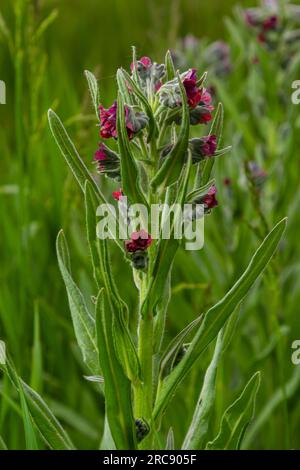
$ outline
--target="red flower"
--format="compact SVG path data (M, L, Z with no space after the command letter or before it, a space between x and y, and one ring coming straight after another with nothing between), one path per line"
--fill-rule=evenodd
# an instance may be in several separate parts
M218 202L216 198L217 188L213 185L209 190L207 194L203 197L201 202L205 205L205 209L206 211L211 209L217 206L218 204Z
M150 69L152 66L152 62L150 58L146 56L144 56L138 60L137 61L136 63L137 69L141 68L141 66L145 69ZM131 72L133 72L134 68L134 63L131 63L130 68Z
M117 154L106 146L105 144L101 142L98 149L94 155L94 159L98 164L98 171L114 179L120 179L120 160L118 154Z
M263 30L266 31L275 30L278 26L278 18L276 15L272 15L265 20L264 21L262 25Z
M197 87L197 82L196 69L190 69L185 76L185 77L183 81L183 85L185 89L188 100L188 103L191 108L195 108L195 107L201 100L202 93L201 92L200 88Z
M123 193L121 187L118 191L114 191L112 194L113 198L118 201L120 200L120 199L123 195Z
M200 147L202 155L208 157L209 157L213 156L217 148L217 139L216 135L209 135L211 136L206 136L201 138L201 143Z
M217 148L217 135L209 135L211 136L206 136L199 138L194 138L189 141L192 154L192 159L193 163L197 163L205 158L209 158L214 155Z
M127 252L133 253L139 251L144 251L151 245L152 241L151 235L150 235L144 230L142 230L138 232L133 232L131 235L131 239L125 242L125 247Z

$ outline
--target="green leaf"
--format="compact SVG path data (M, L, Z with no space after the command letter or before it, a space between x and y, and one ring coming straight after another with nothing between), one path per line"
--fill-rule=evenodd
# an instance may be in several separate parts
M74 450L75 448L69 437L40 395L28 386L25 382L21 381L24 392L33 420L46 444L52 449L57 450Z
M143 93L137 85L131 78L129 74L123 69L119 69L117 73L117 77L118 83L121 88L126 87L126 82L130 87L137 98L140 102L144 111L149 119L149 129L148 142L150 142L157 130L156 124L152 110L152 109L147 99Z
M256 418L253 424L247 433L243 442L243 448L249 448L258 432L262 429L264 425L268 422L278 406L288 399L291 399L298 391L300 387L300 367L296 367L290 379L284 385L284 387L280 387L274 391L273 395L271 395L269 399Z
M31 377L30 382L31 387L40 392L42 387L42 373L43 369L42 358L42 348L40 334L40 324L39 309L37 300L34 305L34 331L33 335L34 341L32 351L31 373Z
M180 240L174 238L174 233L175 227L178 222L178 213L173 216L170 226L170 239L161 238L159 241L155 261L151 275L147 293L141 312L143 316L146 311L153 310L153 314L157 315L157 305L160 302L164 292L169 273L171 270L174 259L180 244ZM183 168L179 184L178 191L176 185L167 188L166 202L170 208L175 202L179 205L177 207L183 207L186 196L192 165L191 154L189 150L188 155L188 162ZM162 224L164 224L164 214L162 214Z
M113 324L113 335L119 360L130 380L136 382L140 377L140 366L136 350L127 324L128 312L128 307L120 296L114 280L109 257L107 240L97 239L96 234L95 216L96 206L95 196L93 188L88 181L86 182L85 201L88 237L94 268L94 275L97 281L98 286L103 282L107 292L110 292L109 301Z
M97 118L99 119L99 111L100 97L97 79L96 78L93 73L87 70L85 70L85 76L87 80L90 93Z
M8 375L12 383L21 396L19 397L24 397L32 419L41 436L49 448L55 450L74 450L75 448L69 437L44 401L37 392L36 392L19 377L11 360L7 358L5 366L3 364L1 367Z
M105 408L111 434L118 450L132 450L136 448L135 427L133 415L132 404L131 383L124 373L123 369L118 359L113 338L113 334L111 313L107 295L104 288L98 295L96 306L96 314L97 334L100 364L103 371L105 395Z
M170 50L168 50L165 57L165 64L167 75L167 81L171 81L175 78L176 74L176 72L173 60L171 54Z
M213 179L207 183L199 188L191 192L187 195L187 203L190 203L196 199L200 198L206 195L211 187L215 184L215 180Z
M70 264L68 248L66 240L62 230L60 231L57 238L56 247L59 266L67 291L69 303L74 329L77 342L82 354L85 363L94 375L98 375L99 371L98 350L97 351L96 334L95 321L88 310L85 301L81 292L73 280L70 271Z
M23 389L22 385L19 382L18 387L19 394L22 413L22 417L24 426L25 439L26 445L26 450L37 450L39 449L30 413L28 408Z
M142 203L147 204L139 184L139 175L137 165L133 154L131 150L126 128L125 117L125 112L124 105L121 93L119 92L118 96L117 115L117 127L119 151L121 157L120 161L121 165L122 187L123 191L129 199L131 203Z
M166 450L175 450L174 433L172 427L170 427L167 437L166 448Z
M217 138L217 149L221 148L220 147L220 144L222 140L222 136L224 117L224 111L222 103L219 103L217 109L215 116L210 129L209 135L215 135Z
M232 148L228 147L218 152L222 140L222 136L224 116L224 111L222 103L219 103L217 109L215 116L210 129L209 135L216 135L217 139L217 151L215 152L215 156L220 156L224 154ZM212 158L206 159L203 166L201 179L201 183L204 185L206 184L211 176L212 170L215 162L215 158L213 156Z
M85 181L88 180L94 187L96 191L99 202L103 203L107 203L105 198L100 189L95 182L84 163L80 157L77 151L61 121L54 111L50 109L48 112L48 118L51 131L57 144L60 149L62 154L74 175L82 190L84 192Z
M200 323L204 317L199 316L189 324L170 342L163 355L160 364L160 372L161 378L169 374L173 367L174 362L178 353L180 349L183 345L188 337Z
M215 439L207 444L206 448L212 450L236 450L240 449L241 443L247 427L253 417L255 409L255 402L257 393L260 383L260 372L256 372L252 377L237 400L226 410L222 418L220 429L219 433Z
M224 334L222 329L219 333L212 360L206 371L201 391L194 413L191 424L185 438L181 449L196 450L202 449L209 427L210 420L212 413L216 393L215 389L216 383L217 370L223 349L223 342Z
M266 267L273 255L278 245L286 226L286 219L284 219L275 226L262 243L254 255L244 273L224 297L206 313L198 331L189 347L187 352L182 360L173 371L164 381L159 391L153 415L155 420L158 418L168 405L178 386L185 377L205 349L216 336L230 316L245 297L253 284Z
M159 186L166 187L170 186L178 180L185 162L187 147L188 149L189 129L189 125L190 119L186 93L179 75L178 73L177 76L181 95L182 105L182 119L180 131L176 143L168 155L166 156L162 165L151 182L151 186L155 189Z
M0 449L1 451L8 450L7 447L7 446L4 441L2 437L1 436L0 434Z

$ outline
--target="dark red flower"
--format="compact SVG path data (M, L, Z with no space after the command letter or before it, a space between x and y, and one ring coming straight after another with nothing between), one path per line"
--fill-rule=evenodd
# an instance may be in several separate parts
M99 106L100 114L100 133L101 137L106 139L109 138L114 137L112 138L117 138L116 120L117 118L117 102L115 101L113 105L110 108L106 109L101 105Z
M152 241L151 235L150 235L144 230L142 230L137 232L133 232L131 235L130 240L126 241L125 244L126 251L132 253L139 251L144 251L151 245Z
M218 202L216 198L217 189L215 185L213 185L209 190L207 194L204 196L203 197L201 202L203 203L205 207L205 211L206 211L210 210L218 205Z
M117 154L106 146L105 144L101 142L98 149L94 155L94 159L98 165L98 171L114 179L120 179L120 160L118 154Z
M196 69L190 69L185 76L184 80L183 81L183 85L185 89L188 101L189 107L194 108L201 100L202 93L200 88L197 85L197 76Z
M273 15L267 18L267 19L263 21L262 26L263 30L266 31L275 30L278 26L278 17L275 15Z
M152 66L152 62L150 58L146 56L143 56L143 57L136 61L136 66L138 71L140 69L138 68L150 69ZM130 68L131 72L133 72L134 68L134 63L131 63Z
M201 142L200 147L202 155L207 157L211 157L215 152L217 148L217 139L216 135L209 135L211 136L207 136L200 138Z
M112 137L116 139L117 137L117 130L116 126L117 118L117 103L116 100L110 108L106 109L101 105L99 106L100 114L100 133L101 137L107 139ZM132 139L136 133L146 126L148 122L148 118L145 114L141 112L137 112L128 106L125 106L125 112L126 128L129 139Z
M229 187L232 185L232 182L230 178L229 177L225 177L223 180L223 182L224 186Z
M192 159L193 163L197 163L205 158L209 158L214 155L217 148L217 135L211 135L209 136L205 136L201 138L194 138L189 141L192 154Z
M121 187L118 191L114 191L112 194L113 198L118 201L120 200L120 199L123 195L123 193Z

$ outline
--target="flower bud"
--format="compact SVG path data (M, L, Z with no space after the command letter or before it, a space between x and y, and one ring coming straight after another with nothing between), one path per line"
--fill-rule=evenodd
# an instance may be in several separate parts
M209 158L213 156L217 148L217 138L214 134L209 136L207 136L200 138L196 138L190 139L189 144L192 154L192 162L197 163L206 158Z
M106 109L101 105L99 106L100 114L100 133L101 137L107 139L111 137L117 139L117 130L116 126L117 118L117 103L116 100L110 108ZM148 117L144 113L139 111L135 111L132 107L125 106L125 116L126 128L129 139L131 139L142 129L147 126L148 122Z
M136 432L137 441L140 442L142 441L147 434L149 434L150 430L149 424L147 423L145 419L141 418L143 419L137 419L135 420Z
M120 159L117 153L108 148L102 141L99 145L99 149L95 152L94 159L97 164L97 168L99 172L113 179L120 180Z

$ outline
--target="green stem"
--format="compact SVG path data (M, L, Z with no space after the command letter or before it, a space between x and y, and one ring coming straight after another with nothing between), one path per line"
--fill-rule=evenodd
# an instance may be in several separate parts
M142 377L142 382L135 387L135 417L145 419L148 423L151 421L153 402L153 365L152 361L153 357L153 317L152 312L147 311L143 318L140 311L139 319L138 342L138 353L141 367ZM147 277L142 274L142 278L140 288L140 310L146 295ZM148 449L151 443L151 431L150 434L141 442L140 447L142 449Z

